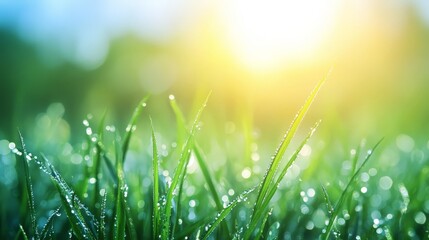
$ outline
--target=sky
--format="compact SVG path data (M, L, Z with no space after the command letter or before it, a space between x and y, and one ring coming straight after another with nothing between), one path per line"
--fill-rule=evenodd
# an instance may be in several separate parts
M265 9L259 7L260 1L215 1L177 0L121 1L86 1L82 0L70 1L61 1L44 0L35 2L19 1L0 1L0 27L12 30L23 40L32 44L40 51L41 55L56 53L59 57L76 63L84 68L93 69L101 65L106 58L112 40L127 34L132 33L147 41L162 44L171 40L177 35L195 26L206 14L210 14L213 8L222 10L218 15L220 22L227 20L223 24L228 25L225 34L242 34L241 38L254 39L254 41L243 41L248 45L243 45L241 39L232 36L231 44L234 51L246 51L248 61L252 61L252 52L247 52L249 47L273 55L281 47L278 46L284 38L280 35L274 43L270 42L274 51L267 51L268 46L257 46L262 42L251 33L246 32L246 27L257 28L259 23L261 29L268 37L271 32L277 32L279 28L275 28L270 32L264 20L271 15L257 15ZM423 0L396 0L382 2L390 7L403 8L410 4L414 6L423 20L429 25L429 1ZM292 35L299 35L294 39L285 39L288 41L302 42L304 38L309 39L314 38L315 32L312 36L300 31ZM370 8L373 3L368 0L363 1L349 0L352 4L364 5ZM331 8L319 17L325 18L335 14L335 3ZM251 24L244 25L239 21L249 22L248 14L251 18L255 15L259 17L258 23L252 20ZM280 16L279 21L287 22L292 20L283 17L292 13L283 14L280 10L276 16ZM320 1L306 1L306 4L313 5ZM292 51L295 45L289 44L287 51ZM264 59L263 55L256 53L256 59ZM317 15L317 10L306 17ZM329 0L330 4L339 0ZM254 65L264 65L257 61ZM234 4L238 6L234 11ZM305 29L305 24L300 28ZM234 28L234 24L240 24ZM294 4L294 0L289 2Z

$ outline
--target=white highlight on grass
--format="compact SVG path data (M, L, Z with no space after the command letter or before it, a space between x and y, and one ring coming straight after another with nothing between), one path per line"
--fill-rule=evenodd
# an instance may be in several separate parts
M415 216L414 218L415 222L422 225L425 224L426 220L427 220L426 216L423 212L419 211Z
M245 179L251 178L250 177L252 173L251 174L251 169L247 167L242 170L241 175L241 176Z
M196 201L194 200L190 200L189 202L189 206L192 208L196 206Z
M411 152L413 149L415 145L414 139L409 136L405 134L401 134L397 136L396 140L396 144L399 149L404 152Z
M232 188L228 190L228 195L232 196L236 193L235 192Z
M15 143L14 142L10 142L8 145L8 146L10 150L14 150L16 147Z
M366 187L362 187L360 191L363 193L366 193L368 189Z
M381 177L379 181L379 185L381 189L388 190L392 187L393 183L393 180L388 176L385 176Z
M368 182L370 177L368 173L364 172L362 173L361 174L361 181L364 182Z
M314 189L313 188L309 188L307 191L307 193L308 197L313 198L314 197L316 193Z
M311 152L312 152L312 148L309 145L305 144L301 150L299 154L304 157L306 157L310 156Z

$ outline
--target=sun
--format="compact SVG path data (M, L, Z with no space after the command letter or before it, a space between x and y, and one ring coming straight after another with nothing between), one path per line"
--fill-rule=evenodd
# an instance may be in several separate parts
M310 57L328 35L330 30L333 26L336 9L338 5L336 0L328 0L324 1L316 0L266 0L262 1L248 0L226 0L221 3L219 15L228 47L236 58L247 67L253 70L263 70L279 68L289 61L301 60Z

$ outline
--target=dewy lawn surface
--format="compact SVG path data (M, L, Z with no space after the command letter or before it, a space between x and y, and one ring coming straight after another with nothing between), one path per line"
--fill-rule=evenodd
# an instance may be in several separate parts
M6 210L8 202L3 201L1 221L3 238L30 239L149 239L389 239L427 239L429 203L428 197L428 160L424 157L413 163L403 163L404 169L383 169L381 162L388 157L393 148L386 140L375 143L380 136L375 132L369 138L374 147L370 148L365 156L361 152L367 148L362 144L348 156L336 156L310 147L313 143L310 139L319 125L319 120L303 138L298 129L325 80L320 80L297 114L272 158L258 162L265 171L257 171L244 165L237 169L233 168L245 160L228 155L229 150L221 148L217 153L210 145L213 140L210 135L204 137L204 128L209 128L202 119L206 105L210 103L209 94L202 104L189 127L182 111L174 97L170 96L170 105L175 117L168 129L176 129L176 138L171 144L156 130L164 128L150 117L150 96L144 97L135 110L128 125L123 133L107 123L106 112L99 122L84 120L86 135L80 146L72 150L69 161L58 161L60 155L40 153L29 144L25 136L20 136L20 145L10 142L9 147L12 152L5 157L10 161L16 161L16 171L24 173L16 176L15 184L8 187L19 192L18 207L9 202L11 209L18 210L13 214ZM136 133L139 118L150 121L149 126L138 126L140 132L150 140L144 143ZM222 155L231 161L220 167L213 165ZM304 158L308 162L306 168L299 164ZM251 137L245 137L245 146L250 145ZM97 123L97 132L91 129ZM210 129L215 132L221 129Z

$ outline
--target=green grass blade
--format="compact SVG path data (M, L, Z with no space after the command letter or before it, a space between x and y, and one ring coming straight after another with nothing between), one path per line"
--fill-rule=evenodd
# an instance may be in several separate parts
M177 127L177 140L179 148L180 149L182 149L184 143L185 143L187 131L186 127L186 123L185 118L174 97L170 97L170 105L176 117Z
M67 217L71 225L73 232L78 239L95 239L92 231L90 226L83 217L81 213L81 209L83 208L86 214L91 218L92 224L98 228L99 224L94 217L90 213L88 209L86 209L77 197L73 190L69 187L61 176L49 162L46 157L42 155L42 156L48 164L49 168L51 172L50 175L54 185L59 193L61 201L67 215Z
M271 214L273 209L271 208L265 215L264 219L262 221L261 226L259 230L257 236L256 234L255 240L259 240L261 237L264 231L266 223L268 219Z
M128 233L129 239L133 240L137 240L137 235L133 219L132 218L131 210L126 200L126 197L124 197L123 200L123 206L125 210L126 224L127 229ZM125 195L126 195L125 191L124 194Z
M295 117L291 124L274 157L270 163L269 167L263 179L253 211L256 212L261 206L264 200L272 182L274 176L285 152L297 130L304 117L309 109L317 94L323 84L326 80L326 77L318 82L316 86L311 93L298 113ZM255 219L254 214L252 214L251 221L256 221L259 219Z
M202 226L204 226L208 221L212 220L211 217L209 217L205 216L205 217L200 219L184 228L183 231L179 231L175 237L175 239L187 239L185 238L191 239L200 239L198 235ZM193 236L191 235L195 235L195 238Z
M116 194L115 205L114 231L114 240L121 240L125 238L126 215L125 211L125 207L123 203L125 182L124 184L123 159L122 161L123 155L121 149L119 145L118 141L115 141L116 157L116 174L118 181L118 185Z
M106 212L107 194L108 193L104 192L103 199L100 208L100 219L99 217L100 227L98 233L98 238L99 240L103 240L106 239L106 230L105 226L106 222L105 223Z
M94 191L93 206L95 206L100 200L100 193L99 195L100 189L100 182L101 180L99 176L100 176L101 166L101 155L102 151L98 143L96 143L95 146L96 151L95 155L93 159L93 165L94 165L92 173L92 177L96 179L94 186ZM106 115L107 115L107 111L105 111L99 125L98 132L98 137L97 142L103 142L103 135L105 123Z
M181 200L183 192L184 179L185 179L184 177L180 179L180 181L178 189L177 201L176 206L176 216L173 227L172 228L172 237L174 238L176 231L176 226L179 225L179 220L181 216L182 207ZM187 170L186 166L184 170L183 176L185 176L187 171ZM189 161L188 159L187 161ZM186 164L187 166L187 163Z
M352 164L352 169L351 174L354 174L356 170L361 150L361 143L357 148L354 157L353 155Z
M59 193L62 204L63 205L74 234L79 239L95 239L90 231L90 227L86 224L84 219L82 219L80 214L76 214L76 209L72 203L73 200L74 202L74 196L71 200L70 198L63 190L60 184L57 180L53 180L53 182Z
M366 157L361 165L356 171L349 181L345 188L341 194L339 199L329 220L326 230L322 235L322 239L323 239L327 240L334 225L334 223L338 215L344 201L346 197L347 193L348 190L362 169L366 164L372 155L375 150L379 145L382 141L384 139L380 139L368 153Z
M254 216L253 221L251 221L245 235L245 239L248 239L254 231L257 225L259 219L262 217L265 210L268 206L270 201L274 195L281 181L286 174L288 170L296 160L300 152L305 145L314 133L320 123L319 120L310 131L306 137L301 143L294 153L290 158L287 164L283 167L282 171L275 181L273 185L269 186L268 193L267 191L266 196L258 209L254 210L253 215Z
M165 212L163 222L164 220L164 225L162 231L161 230L162 239L166 239L169 238L170 226L170 219L171 215L174 192L177 186L180 182L183 177L184 177L185 169L193 147L194 136L202 113L205 107L210 96L210 93L206 99L202 106L198 112L192 127L189 135L184 145L179 161L178 165L174 173L171 183L170 187L168 190L166 199Z
M205 159L204 155L201 149L197 143L195 143L194 148L194 153L197 161L200 167L207 184L210 192L216 205L217 210L219 211L223 209L223 206L220 198L215 186L215 183L212 176L211 175L207 165L204 159Z
M28 206L30 214L31 224L32 229L35 239L40 239L40 238L37 227L36 218L36 214L34 202L34 196L31 178L29 171L29 167L28 162L31 158L32 157L28 156L23 137L20 131L18 131L19 137L20 137L21 145L23 150L23 154L19 155L22 160L24 168L26 188L26 192L27 196Z
M128 152L129 143L133 132L135 131L136 127L136 122L138 118L141 114L142 110L146 107L146 103L150 96L148 95L147 95L140 101L138 105L135 109L131 118L126 128L125 136L124 137L122 147L122 161L125 161L127 150Z
M214 181L211 175L207 165L205 162L205 158L199 145L195 141L193 149L197 161L202 171L204 177L207 183L212 196L215 203L218 211L222 211L223 207L221 200L215 186ZM177 123L177 127L178 131L177 135L179 149L183 148L183 144L185 136L184 136L187 131L185 124L186 121L183 113L177 104L174 98L170 98L170 104L175 114ZM221 227L225 235L229 236L229 232L228 227L223 221ZM178 202L178 212L180 213L179 209L180 205L180 202ZM181 216L178 214L177 217L178 218ZM180 190L179 196L181 192Z
M204 160L205 158L200 147L199 147L198 143L194 142L194 146L193 150L197 161L202 171L204 177L209 187L209 189L212 195L218 211L222 210L223 208L221 200L215 186L214 182L207 165ZM182 130L186 132L185 120L184 116L182 112L178 106L174 98L170 100L170 103L172 108L175 114L178 124L177 129L183 129L179 131L182 132ZM183 134L178 133L178 142L180 143L182 138L181 135ZM178 145L181 146L180 144Z
M228 206L218 213L214 221L210 224L205 227L205 234L203 238L202 237L203 240L207 239L210 235L220 224L236 206L241 202L245 201L248 195L256 189L256 187L255 187L240 194L239 195L235 200L231 202Z
M97 151L99 151L101 155L101 156L105 163L108 170L115 184L119 183L116 175L116 171L114 166L112 162L106 153L107 153L104 146L101 142L97 142Z
M159 162L157 146L152 119L150 118L152 134L153 156L152 162L153 168L153 239L156 239L158 235L159 229L160 220L159 205L158 207L159 201Z
M334 209L334 207L333 207L328 194L326 189L322 184L321 186L324 197L325 202L328 212L329 217L331 217L333 213Z
M61 206L60 206L48 217L47 221L42 229L41 233L40 235L42 240L45 239L46 239L48 232L50 229L50 228L52 225L54 217L58 215L61 209Z
M24 240L28 240L28 237L25 231L22 226L23 225L19 225L19 229L16 235L15 240L18 240L20 235L22 234Z

